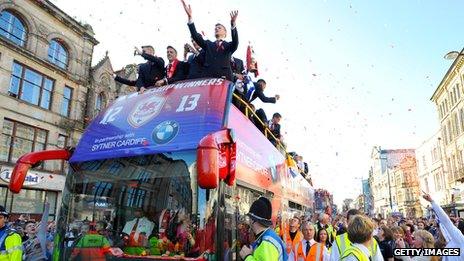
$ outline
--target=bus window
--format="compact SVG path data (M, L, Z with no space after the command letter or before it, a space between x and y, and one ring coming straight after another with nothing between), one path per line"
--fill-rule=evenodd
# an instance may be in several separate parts
M197 257L205 252L214 253L214 237L216 229L217 190L210 190L208 200L206 190L197 187L196 176L195 151L175 153L90 161L72 165L72 171L67 178L58 226L58 238L62 247L57 250L62 258L80 258L92 257L92 260L104 259L110 248L120 248L127 256L161 255L179 257Z
M252 203L264 193L238 185L232 187L227 187L225 191L226 213L225 223L223 233L225 234L224 239L225 239L224 246L224 254L227 255L224 260L236 260L239 255L238 253L243 245L250 245L255 239L250 226L251 222L247 214Z

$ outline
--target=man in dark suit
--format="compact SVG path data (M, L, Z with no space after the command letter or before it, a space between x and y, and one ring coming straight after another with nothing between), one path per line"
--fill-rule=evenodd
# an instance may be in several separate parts
M143 92L147 88L155 86L156 81L164 77L164 60L160 57L155 56L155 49L151 46L142 46L142 52L136 46L134 55L141 55L148 62L138 65L138 76L137 80L131 80L125 79L116 75L114 80L130 86L136 86L139 92Z
M264 93L265 87L266 89L266 84L265 80L261 79L260 79L255 83L254 84L254 90L250 90L247 94L247 98L248 98L250 103L257 98L259 98L262 102L267 103L276 103L276 101L280 99L280 95L275 95L275 97L266 97Z
M232 57L231 60L231 67L233 75L233 79L234 81L238 80L242 80L243 82L243 74L245 70L244 68L244 64L242 60L234 57Z
M242 60L234 57L231 57L231 62L230 60L233 77L233 81L235 84L234 94L235 94L232 99L232 103L243 113L246 114L246 105L241 102L236 96L237 96L242 100L246 102L245 93L246 95L247 89L245 83L243 82L244 78L243 74L244 70L244 65Z
M236 20L238 15L238 11L231 11L231 26L232 42L228 42L224 41L227 33L226 28L221 24L216 24L215 29L215 33L216 41L204 40L202 36L197 32L192 19L192 10L189 4L188 7L184 0L182 0L183 5L189 21L188 26L192 37L199 46L205 50L204 77L214 77L219 78L223 77L228 80L232 81L233 79L231 64L231 56L237 49L239 41L238 40L238 35L236 27Z
M280 140L281 138L280 127L281 129L280 123L279 125L282 115L281 117L280 113L274 113L272 118L270 122L269 123L269 128L274 136L278 139ZM271 142L273 142L272 139Z
M201 78L203 75L203 71L205 56L205 50L203 49L192 39L192 43L193 47L188 44L185 45L185 52L186 52L184 56L186 57L188 53L192 53L191 54L186 60L189 64L189 68L188 79L192 79Z
M184 80L187 78L188 72L188 63L181 61L180 62L177 58L177 51L174 47L170 46L167 46L167 52L168 64L166 67L165 74L165 78L157 81L155 86L160 86L174 83L178 81Z

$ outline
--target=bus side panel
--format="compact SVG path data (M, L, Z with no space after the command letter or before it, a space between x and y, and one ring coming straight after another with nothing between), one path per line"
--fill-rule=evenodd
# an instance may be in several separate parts
M227 127L232 129L236 137L237 147L237 155L236 178L239 182L244 182L263 189L274 194L273 205L274 218L281 207L275 199L281 200L282 192L282 185L288 177L287 170L284 157L266 138L235 106L231 106L229 116L228 125Z

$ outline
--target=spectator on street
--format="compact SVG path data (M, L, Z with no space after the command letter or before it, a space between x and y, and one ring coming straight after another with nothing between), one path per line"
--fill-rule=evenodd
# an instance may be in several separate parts
M341 260L349 261L372 260L372 255L370 249L374 240L373 235L374 225L371 219L362 215L355 215L351 220L348 225L348 238L351 243L346 249L341 256ZM383 256L382 258L379 260L383 260Z
M0 208L0 260L11 261L22 261L22 243L21 236L12 229L7 225L9 214L2 205Z
M393 234L391 230L391 229L384 225L381 225L378 232L379 243L379 247L381 251L383 257L385 261L392 261L394 260L393 255Z
M447 243L445 248L461 248L461 250L464 245L464 236L462 232L453 224L451 220L441 207L435 202L429 194L422 195L426 201L430 202L433 210L436 214L439 221L439 225L445 239ZM464 251L461 251L460 252L460 256L446 256L441 259L445 261L456 260L464 260Z
M432 234L427 231L423 230L419 230L413 233L414 239L412 246L413 247L417 249L422 248L434 248L434 244L435 242L433 237ZM425 256L398 256L399 259L406 261L435 261L439 259L437 257ZM405 248L406 246L405 242L403 239L399 239L396 243L397 248Z

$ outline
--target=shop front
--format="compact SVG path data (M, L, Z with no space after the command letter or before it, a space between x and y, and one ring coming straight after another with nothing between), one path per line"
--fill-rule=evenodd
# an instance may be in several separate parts
M65 176L63 175L53 174L41 171L30 170L27 175L24 183L24 187L19 194L14 194L8 190L8 186L11 176L12 167L7 165L0 165L0 205L4 206L11 215L10 220L15 220L23 213L31 219L40 220L47 201L50 205L49 214L49 220L55 220L57 215L57 209L61 202L61 195L65 182Z

